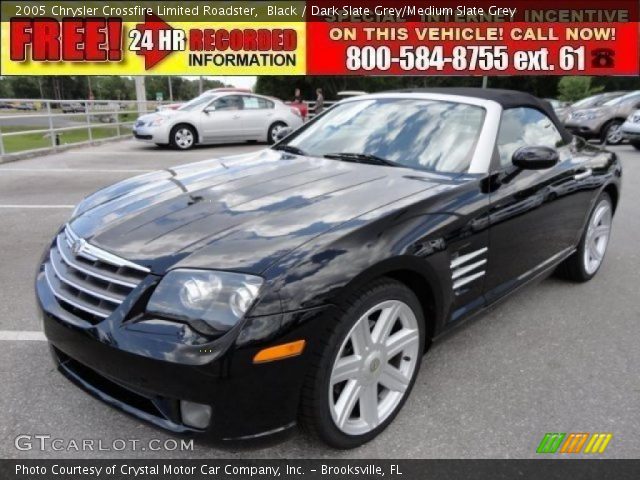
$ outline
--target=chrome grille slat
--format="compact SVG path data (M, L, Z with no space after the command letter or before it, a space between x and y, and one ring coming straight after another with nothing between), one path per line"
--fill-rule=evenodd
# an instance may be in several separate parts
M117 304L121 304L124 300L125 296L119 296L117 297L105 294L97 290L97 287L91 285L83 284L84 282L78 279L72 279L68 272L62 273L64 269L69 268L64 264L62 264L60 255L56 248L51 251L51 263L53 271L58 279L78 290L101 299Z
M88 266L85 266L72 259L71 252L66 250L61 244L59 235L57 243L57 248L65 262L73 268L98 279L121 285L127 287L134 288L138 285L133 282L120 279L96 271Z
M51 291L58 300L61 307L80 318L94 324L109 316L123 303L126 298L139 284L150 270L92 245L80 238L68 226L57 237L44 266L44 275Z
M103 311L78 300L70 295L65 295L56 283L57 279L53 277L52 269L49 262L45 266L45 277L52 292L58 299L93 315L103 318L107 318L111 312Z

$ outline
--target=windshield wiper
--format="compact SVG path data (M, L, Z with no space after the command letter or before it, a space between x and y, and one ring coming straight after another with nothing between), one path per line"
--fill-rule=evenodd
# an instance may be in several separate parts
M375 155L360 153L341 152L343 153L331 153L323 155L325 158L334 159L358 163L362 163L376 165L380 165L396 167L403 166L396 162L379 157Z
M302 150L294 146L289 145L285 144L280 144L282 145L277 145L271 148L274 150L278 150L298 155L306 155L306 153Z

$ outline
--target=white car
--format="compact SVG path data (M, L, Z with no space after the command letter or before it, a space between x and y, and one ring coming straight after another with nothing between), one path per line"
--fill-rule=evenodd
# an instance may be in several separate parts
M197 144L204 144L247 141L266 141L274 144L283 128L296 129L304 124L299 111L275 98L234 91L220 91L212 90L204 93L175 110L163 110L139 117L133 126L133 134L137 139L161 145L170 145L175 148L186 150Z
M638 150L640 150L640 110L636 110L630 114L621 128L622 136L629 141L632 146Z

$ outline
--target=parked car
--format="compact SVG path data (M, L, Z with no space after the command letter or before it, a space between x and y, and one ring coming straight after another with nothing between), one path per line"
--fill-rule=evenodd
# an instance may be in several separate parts
M86 110L85 104L82 102L67 102L59 104L63 113L84 113Z
M588 139L598 139L603 143L614 145L619 144L623 141L623 137L621 127L627 117L634 111L640 108L640 91L634 91L609 100L598 107L575 110L566 121L565 125L568 130L575 134Z
M4 101L0 102L0 109L12 109L15 107L9 102Z
M596 275L604 259L621 186L621 167L616 155L570 135L558 121L548 103L524 93L486 89L434 89L364 95L345 100L268 149L156 171L118 183L85 197L46 250L36 280L37 299L44 319L44 329L59 370L90 393L120 409L172 432L193 432L226 439L261 437L300 424L335 448L352 448L376 437L393 420L412 390L426 348L441 335L525 285L559 268L566 278L583 283ZM209 98L200 98L189 112L212 103Z
M34 103L30 102L23 102L16 104L14 108L17 110L24 111L36 111L37 109L36 105Z
M572 104L568 107L560 111L556 111L557 116L562 122L566 122L566 121L574 111L587 109L601 106L608 101L625 95L630 92L624 91L617 91L613 92L606 92L587 97Z
M135 138L161 145L170 145L175 148L185 150L197 144L203 144L240 141L260 141L275 142L279 131L286 127L297 128L303 123L299 110L274 98L226 89L216 89L205 93L186 103L176 110L164 110L139 117L132 128Z
M637 110L630 114L621 128L623 137L632 145L635 149L640 150L640 110Z

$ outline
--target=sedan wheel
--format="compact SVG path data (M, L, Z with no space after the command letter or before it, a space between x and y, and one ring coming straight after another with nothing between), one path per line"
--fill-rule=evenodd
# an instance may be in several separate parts
M359 318L343 342L333 366L328 392L332 418L338 428L348 435L361 435L371 432L394 412L403 398L413 376L419 357L419 338L418 322L415 315L406 303L396 300L390 300L376 305Z
M611 229L612 217L611 205L608 199L602 199L593 212L588 225L585 240L585 246L583 254L584 268L587 274L592 275L599 269L605 254L609 239Z
M181 126L175 128L172 132L171 138L173 146L185 150L190 148L194 145L195 141L195 135L193 131L190 127L186 126Z
M276 122L269 128L268 137L268 144L272 144L276 143L279 139L278 135L283 129L287 127L288 126L281 122Z

